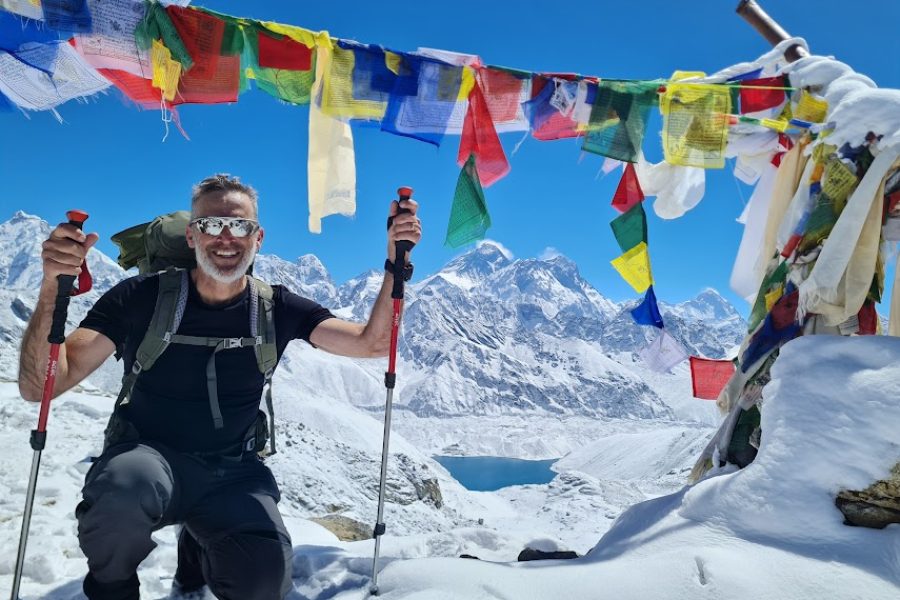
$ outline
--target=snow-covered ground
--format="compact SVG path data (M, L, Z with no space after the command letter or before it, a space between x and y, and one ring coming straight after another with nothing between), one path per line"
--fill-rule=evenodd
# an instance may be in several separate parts
M657 493L666 492L665 467L684 465L682 457L693 453L691 436L662 427L655 431L618 425L590 443L582 441L555 467L562 473L548 486L521 486L494 492L472 493L447 484L444 499L457 517L429 531L385 535L382 546L381 597L392 599L613 598L894 599L900 594L900 525L878 531L845 526L832 498L840 488L861 488L886 475L900 455L897 434L900 418L900 341L896 338L817 338L798 338L786 346L765 392L762 446L757 460L744 470L715 472L702 482L653 499L650 481L657 481ZM56 600L78 599L85 562L77 546L73 510L89 455L98 451L99 433L112 400L74 391L54 403L34 514L22 598ZM293 600L365 598L369 582L372 541L344 542L302 517L303 509L288 502L281 506L295 543ZM1 383L0 398L0 547L15 549L31 452L26 439L36 417L36 408L18 400L14 383ZM174 532L168 528L157 535L160 545L140 568L145 598L166 598L175 562ZM563 542L574 550L591 552L580 560L514 563L516 553L526 544L552 549ZM14 562L14 551L0 555L0 587L7 589ZM408 507L396 505L386 518L390 533L407 515ZM283 464L273 461L273 468L286 488L297 484ZM477 555L482 561L453 558L462 553Z

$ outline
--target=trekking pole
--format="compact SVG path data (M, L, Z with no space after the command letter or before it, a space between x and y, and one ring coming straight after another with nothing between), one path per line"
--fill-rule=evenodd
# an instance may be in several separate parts
M51 344L41 403L37 428L31 432L30 444L34 452L26 498L26 502L11 595L11 600L17 600L24 563L25 553L42 451L46 441L46 427L49 414L50 401L53 394L58 363L59 347L65 340L64 334L68 307L76 276L72 275L57 275L58 286L48 341ZM69 224L81 229L88 216L87 212L72 210L66 213Z
M392 400L396 379L395 371L398 335L401 316L401 307L404 294L404 279L403 274L406 253L412 249L414 243L407 240L395 241L396 248L393 275L393 286L391 294L393 301L393 311L388 369L385 374L386 399L384 428L377 517L373 535L375 542L372 570L372 582L369 594L378 595L377 576L377 564L380 548L380 538L386 529L383 519L392 407ZM409 199L414 191L408 187L399 187L398 194L400 201ZM400 207L397 214L406 213L410 210ZM391 217L388 226L393 221Z

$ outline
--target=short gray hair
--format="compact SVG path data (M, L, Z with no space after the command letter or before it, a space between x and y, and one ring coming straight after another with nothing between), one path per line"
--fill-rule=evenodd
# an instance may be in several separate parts
M253 187L242 183L238 177L233 177L226 173L218 173L204 179L193 186L192 190L191 207L192 219L194 216L194 208L199 199L206 194L214 192L240 192L247 196L250 200L253 208L254 216L258 219L258 193Z

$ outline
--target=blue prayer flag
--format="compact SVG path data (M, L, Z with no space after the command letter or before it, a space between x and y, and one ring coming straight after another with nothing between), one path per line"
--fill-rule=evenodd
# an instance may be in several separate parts
M664 328L663 320L659 311L652 284L647 290L644 299L640 305L630 311L633 318L637 324L644 325L651 325L658 328Z

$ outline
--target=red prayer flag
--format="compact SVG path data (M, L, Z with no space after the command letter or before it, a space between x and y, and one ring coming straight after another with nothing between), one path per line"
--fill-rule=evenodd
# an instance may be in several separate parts
M110 69L97 69L100 74L109 81L129 99L144 109L161 109L161 91L157 88L153 88L151 79L145 79L126 71ZM179 115L176 108L170 103L166 102L165 106L171 114L172 120L185 139L190 139L181 125Z
M305 45L285 36L281 39L277 39L262 31L258 31L258 63L260 67L304 71L310 70L312 65L312 50Z
M146 79L125 71L110 69L98 69L99 73L111 83L129 99L145 109L159 109L161 105L161 91L157 88L153 88L151 79Z
M866 300L858 314L859 326L859 335L875 335L877 331L877 324L878 316L876 311L874 302L870 300Z
M536 129L532 130L532 135L536 140L547 141L583 136L584 132L578 130L578 123L573 118L556 111ZM532 80L532 98L537 97L545 86L552 82L551 75L534 76ZM575 80L575 74L552 74L553 78Z
M186 103L207 104L235 102L239 93L240 79L240 55L226 56L220 55L225 28L225 22L216 16L194 9L169 5L166 10L193 61L192 67L184 72L173 104L182 104Z
M478 81L490 115L494 123L507 123L515 120L519 112L523 85L523 80L507 72L487 68L483 68L478 71Z
M796 315L799 302L799 292L795 289L790 293L782 296L773 306L770 313L773 327L777 331L783 330L797 321Z
M626 163L624 171L612 201L612 206L621 213L625 213L633 207L644 200L644 195L641 189L633 163Z
M469 95L469 102L463 128L458 155L458 165L463 166L471 154L475 155L476 168L482 187L488 187L509 173L510 168L501 144L479 84L476 82Z
M213 15L191 8L186 8L170 5L166 10L194 63L192 67L185 71L185 75L189 74L196 79L211 79L216 77L221 49L225 26L225 22Z
M783 78L779 76L775 77L750 80L740 82L740 114L760 111L778 106L785 100L785 89L752 89L757 86L765 88L781 88L786 87Z
M216 69L208 76L195 76L193 68L184 73L180 81L178 91L172 104L211 104L236 102L239 95L241 55L220 56L216 62Z
M690 356L690 363L693 391L693 396L700 399L716 400L724 387L735 372L735 364L729 360L716 360Z

